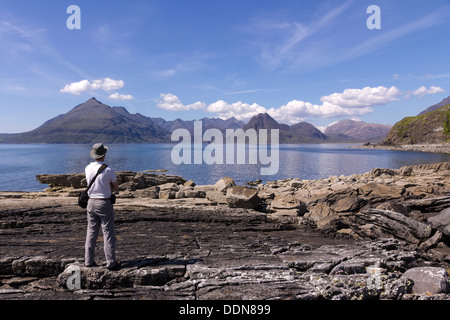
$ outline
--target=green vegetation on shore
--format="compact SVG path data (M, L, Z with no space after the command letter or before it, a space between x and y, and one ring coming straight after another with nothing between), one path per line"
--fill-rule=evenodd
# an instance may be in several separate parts
M450 141L450 104L433 111L423 114L417 116L407 117L396 123L382 143L384 145L394 145L417 144L436 144L448 142Z

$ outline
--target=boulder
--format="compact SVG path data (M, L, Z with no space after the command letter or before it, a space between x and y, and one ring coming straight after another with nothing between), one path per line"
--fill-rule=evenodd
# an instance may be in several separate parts
M169 183L175 184L177 185L186 183L186 181L183 177L174 175L137 173L130 171L121 171L116 173L117 180L119 185L119 190L123 191L126 190L135 190L144 189L152 186L163 185ZM71 187L76 189L83 188L87 186L84 173L74 173L70 174L44 174L36 175L36 178L40 183L47 184L51 187Z
M417 245L422 241L430 237L432 229L428 224L423 223L397 212L387 210L373 209L368 209L353 216L353 227L356 233L363 237L372 238L395 237Z
M150 187L140 190L138 190L133 193L134 197L139 198L159 199L159 192L160 191L159 187Z
M32 258L25 261L25 269L24 274L29 275L41 277L46 276L59 274L64 267L61 263L61 261L57 259L50 259L46 257L42 256L37 256Z
M144 174L140 173L138 173L133 177L132 181L134 189L143 189L147 187L148 187L147 181L146 180Z
M425 176L433 174L439 174L443 176L449 176L450 172L450 162L440 162L442 163L427 164L415 165L409 166L410 170L411 170L411 174L416 175L421 175ZM402 167L401 170L408 170L408 167Z
M426 197L428 194L433 193L434 189L431 187L427 185L411 185L413 186L408 186L406 190L408 194L409 195L414 197L421 198Z
M302 215L306 213L307 209L306 204L293 196L284 196L276 195L271 204L272 211L273 210L277 212L289 211L294 212L299 215Z
M134 191L137 189L132 181L127 181L129 182L126 182L119 184L119 186L118 190L121 191Z
M124 287L143 286L162 286L171 280L176 278L180 278L184 276L186 268L184 265L171 264L142 266L131 266L127 268L123 268L118 271L110 271L104 267L99 267L87 268L82 265L76 264L69 264L66 269L59 273L56 282L59 287L66 289L68 280L72 273L70 267L78 269L81 277L80 282L81 289L108 289Z
M196 185L194 181L193 180L189 180L183 184L185 185L183 186L188 187L194 187Z
M375 183L371 183L365 184L359 187L359 194L373 201L385 200L401 198L403 190L403 187L395 185L388 185L379 183Z
M429 294L450 293L450 286L448 274L444 268L434 267L416 267L408 270L400 277L403 279L411 279L414 283L413 288L413 292L417 294Z
M336 217L336 213L332 210L326 202L320 202L312 206L310 204L308 211L305 215L305 218L314 223L316 223L322 219L326 218L330 218L329 217L334 219Z
M179 191L180 189L180 187L175 183L164 183L166 184L159 185L160 191L164 191L168 190L175 191Z
M326 192L324 188L320 188L321 192L325 191L326 193L321 195L319 199L316 199L316 195L308 202L308 212L304 216L312 222L316 223L322 219L327 218L327 221L336 220L341 213L356 213L366 202L366 200L359 196L356 191L349 188L342 189L336 192L329 190Z
M158 185L169 183L182 184L186 183L186 179L180 176L175 175L157 174L145 174L146 180L155 180Z
M431 237L427 240L423 242L420 244L419 249L426 251L430 248L435 246L440 242L442 238L442 234L440 231L436 231L436 233Z
M11 274L13 273L12 264L15 259L16 261L16 258L12 257L5 256L5 257L0 258L0 275L4 275Z
M194 190L204 192L206 193L210 191L215 191L214 185L196 185L195 187L194 185Z
M36 179L41 183L43 184L47 184L51 187L60 186L66 187L70 187L72 185L71 184L68 179L71 175L69 174L39 174L41 175L36 175Z
M382 168L375 168L370 171L369 174L375 176L373 177L378 177L382 175L386 175L393 176L398 172L390 169Z
M166 189L164 190L160 190L159 193L159 199L175 199L175 198L177 191L175 191L170 189Z
M402 202L402 205L409 211L418 210L424 213L431 213L440 212L449 207L450 207L450 196L441 196L439 197L435 197L420 199L413 199L407 200Z
M65 265L68 261L62 261L57 259L53 259L43 256L37 256L33 257L26 257L10 261L11 265L10 269L15 275L24 276L35 276L39 277L50 276L58 275L64 269Z
M127 182L132 182L136 174L135 172L127 171L123 171L119 172L116 172L116 175L119 186L120 185Z
M206 194L206 192L198 190L196 190L193 188L185 188L184 191L184 196L187 198L205 198Z
M434 216L427 219L427 220L431 225L434 229L437 229L442 231L446 236L450 236L450 207L443 210L438 214Z
M322 187L312 188L309 192L310 201L315 201L324 199L329 196L331 192L329 187L327 185L326 187Z
M260 179L258 179L254 181L250 181L246 183L246 185L251 186L257 186L262 183L262 180Z
M409 216L409 212L408 211L402 204L393 202L391 201L387 201L389 202L385 202L377 206L376 209L394 211L400 213L404 215Z
M87 186L86 178L84 173L79 173L77 174L69 175L67 179L68 183L69 181L70 186L76 189L81 188L86 188Z
M444 261L448 263L450 262L450 248L441 242L439 243L438 243L436 247L428 250L427 253L427 254L431 254L435 259L436 260L442 262Z
M292 179L292 180L288 182L288 186L290 187L297 188L301 188L303 185L302 181L300 179L296 178Z
M341 212L352 212L359 208L360 200L356 195L348 195L350 196L345 196L337 200L331 207L334 211L338 213Z
M214 189L219 192L226 193L227 189L236 185L233 178L227 177L223 177L214 184Z
M209 200L218 204L227 204L227 197L222 192L214 191L207 191L206 194L206 198Z
M239 208L254 209L261 205L261 200L258 196L258 190L254 189L244 186L234 186L227 189L226 198L228 206L232 208Z
M183 191L175 191L175 197L173 198L178 199L186 198L185 197L185 192Z

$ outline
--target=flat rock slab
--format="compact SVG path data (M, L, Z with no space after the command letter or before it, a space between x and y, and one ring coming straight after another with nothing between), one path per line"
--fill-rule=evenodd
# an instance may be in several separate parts
M411 285L400 278L401 274L424 261L418 252L407 249L401 241L392 239L360 241L353 239L328 237L306 226L286 220L274 219L269 215L246 209L234 209L218 206L180 206L172 204L153 206L143 200L122 200L116 208L117 257L124 265L118 272L105 269L102 238L98 239L95 259L99 267L85 268L83 263L87 213L76 205L75 198L57 198L15 199L10 197L0 200L0 299L231 299L402 299L412 296ZM69 290L67 281L71 275L69 267L76 265L81 273L81 289ZM373 276L366 268L376 266L380 271L374 282L381 281L383 285L367 285ZM448 298L448 294L439 293L440 297Z

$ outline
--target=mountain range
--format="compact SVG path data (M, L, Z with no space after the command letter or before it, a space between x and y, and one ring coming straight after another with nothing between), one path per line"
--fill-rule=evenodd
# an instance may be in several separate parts
M111 107L102 103L94 98L78 105L68 112L55 117L47 121L37 128L28 132L13 134L0 134L0 143L93 143L97 142L110 143L158 143L171 142L171 134L175 129L184 128L193 134L194 120L187 121L179 119L168 121L161 118L147 117L139 113L131 114L123 107ZM392 126L377 124L369 124L362 121L342 120L327 128L325 132L322 132L311 124L306 122L302 122L292 125L280 124L267 113L255 115L247 124L233 117L225 120L216 118L201 118L203 131L213 127L225 133L225 129L279 129L280 137L280 143L316 143L339 142L380 142L388 133Z
M379 124L367 123L363 121L347 120L344 119L338 122L327 127L324 133L329 137L336 139L334 140L349 142L356 141L354 140L369 142L377 142L382 141L390 130L392 126L388 125Z

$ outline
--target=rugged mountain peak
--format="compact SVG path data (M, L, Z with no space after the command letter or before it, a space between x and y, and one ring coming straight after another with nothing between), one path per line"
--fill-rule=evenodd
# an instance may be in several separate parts
M280 128L280 124L275 120L267 113L261 113L257 115L252 117L248 123L244 126L244 130L249 129L251 128L256 130L263 129L278 129Z
M106 106L95 98L96 97L93 97L78 105L70 111L68 112L75 111L86 110L94 108L100 106ZM109 106L106 107L110 108Z

